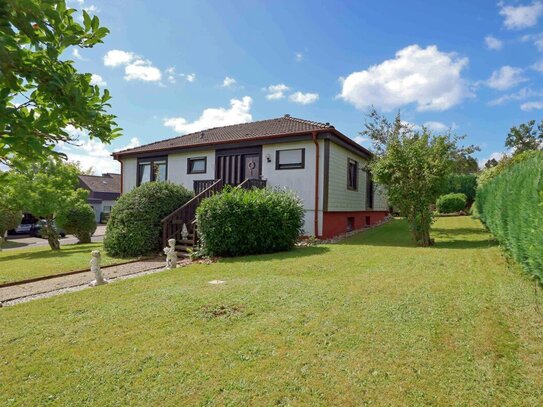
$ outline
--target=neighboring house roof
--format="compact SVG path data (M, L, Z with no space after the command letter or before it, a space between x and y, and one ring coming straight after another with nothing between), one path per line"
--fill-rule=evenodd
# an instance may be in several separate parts
M79 175L80 184L83 188L87 189L93 193L98 193L121 194L121 174L106 173L101 176L85 175Z
M209 129L129 149L116 152L112 154L116 159L125 155L133 155L177 149L208 145L222 144L252 140L283 137L313 133L330 133L340 137L343 141L360 150L363 154L370 155L369 151L341 133L328 123L323 123L296 118L286 115L279 118L264 120Z

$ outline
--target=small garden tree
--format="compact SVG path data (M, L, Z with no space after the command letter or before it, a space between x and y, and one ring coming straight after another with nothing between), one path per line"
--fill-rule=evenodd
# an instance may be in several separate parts
M57 218L57 225L65 230L67 233L75 235L78 239L78 243L90 243L92 236L96 230L97 226L95 218L95 214L93 208L87 203L76 202L73 206L67 208L60 212Z
M19 206L36 217L46 219L44 234L47 238L51 249L56 250L60 249L59 235L55 225L56 215L74 205L84 204L89 192L78 187L78 166L50 159L30 166L19 163L15 166L20 170L10 172L8 179L14 192L14 196Z
M505 146L513 150L513 155L520 154L529 151L535 151L540 150L543 146L543 121L536 127L536 120L531 120L526 123L522 123L517 127L515 126L511 128L506 138Z
M5 183L0 189L0 251L5 236L7 231L15 228L20 224L22 217L22 213L14 204L14 199Z
M370 137L374 147L374 158L370 163L370 169L375 180L386 187L390 204L407 218L414 241L421 246L430 246L433 242L430 236L430 229L433 219L431 207L443 189L446 178L453 170L456 158L460 155L468 155L474 150L473 146L461 149L457 147L458 138L447 135L434 135L425 127L420 131L415 131L412 126L402 123L399 112L395 120L391 122L373 109L368 116L363 135Z

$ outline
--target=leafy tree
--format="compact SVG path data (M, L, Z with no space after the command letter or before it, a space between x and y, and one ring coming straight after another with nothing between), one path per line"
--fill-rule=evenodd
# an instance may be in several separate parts
M543 146L543 121L535 128L536 122L535 120L531 120L516 127L512 127L509 132L506 138L505 145L507 147L514 150L513 156L528 151L540 150Z
M78 203L60 212L57 218L57 225L65 230L67 233L75 235L78 239L78 243L91 243L91 237L96 230L97 226L95 218L95 213L92 207L86 203Z
M62 162L58 160L49 159L45 161L26 166L20 163L12 163L19 170L10 172L9 179L19 206L36 217L45 219L45 229L44 233L47 237L51 249L56 250L60 249L59 235L55 225L55 219L59 213L71 207L84 204L89 192L78 187L78 169L76 165Z
M484 165L485 169L488 169L494 167L498 165L498 160L494 159L496 158L492 158L488 160L487 160L485 164Z
M98 86L91 85L91 73L77 73L72 61L60 59L64 51L71 47L90 48L99 43L110 32L107 28L101 27L98 18L83 11L83 25L74 18L75 9L67 8L65 0L2 0L0 4L0 163L9 164L9 156L23 158L30 162L41 160L52 155L66 158L63 154L53 151L56 143L73 141L73 136L66 131L67 126L87 130L90 137L108 143L121 133L114 120L116 116L106 113L111 98L107 89L101 92Z
M375 180L386 187L389 201L391 205L399 210L402 215L407 218L414 241L421 246L431 246L434 242L430 237L430 228L433 221L433 214L430 207L442 191L447 177L453 171L456 157L463 154L467 154L474 147L462 148L457 147L458 137L453 137L449 134L443 135L432 135L426 127L420 131L416 131L410 126L402 123L399 112L394 122L390 121L373 109L368 116L369 120L365 124L365 130L361 133L373 140L374 158L370 163L370 169Z
M22 217L22 212L17 208L12 195L9 189L7 184L3 184L0 188L0 249L1 251L1 246L4 240L5 235L8 230L16 228L20 224Z

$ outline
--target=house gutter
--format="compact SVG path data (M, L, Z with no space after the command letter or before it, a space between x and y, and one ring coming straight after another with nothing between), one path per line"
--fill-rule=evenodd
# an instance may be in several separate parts
M315 201L314 226L314 233L315 237L318 237L319 227L318 217L319 201L319 170L320 152L319 145L317 137L318 133L317 131L312 131L311 136L316 148L315 159L316 164L315 165L315 198L314 196Z
M124 168L123 161L117 156L112 156L116 159L115 160L119 161L119 162L121 166L121 179L120 190L121 196L123 193L123 180L124 176L123 171L124 173Z

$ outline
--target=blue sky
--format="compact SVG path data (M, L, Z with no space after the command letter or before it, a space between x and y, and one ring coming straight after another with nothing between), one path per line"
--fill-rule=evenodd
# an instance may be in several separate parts
M69 4L78 9L85 7L112 31L102 45L68 54L79 70L94 74L96 83L109 89L113 97L111 109L125 133L108 147L81 137L82 148L63 147L70 157L95 168L96 172L118 170L118 165L107 156L114 150L155 141L208 127L276 117L289 113L293 116L330 123L347 135L367 145L359 136L370 104L392 116L401 108L403 119L415 125L427 124L438 131L451 127L456 133L467 135L466 143L478 144L482 150L477 156L481 161L504 151L504 140L509 128L531 119L541 119L543 110L543 1L456 1L452 2L408 1L385 2L367 1L199 1L71 0Z

